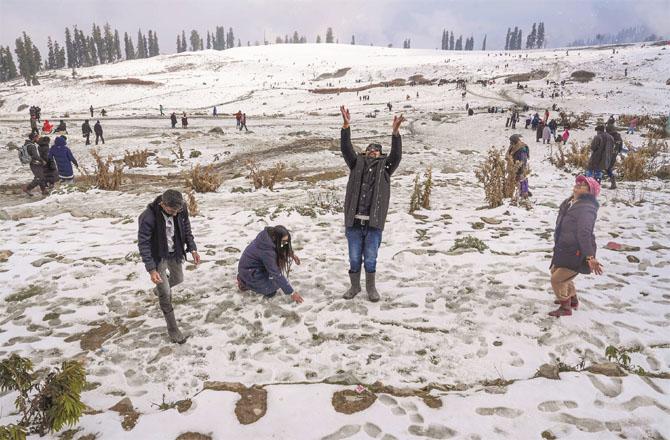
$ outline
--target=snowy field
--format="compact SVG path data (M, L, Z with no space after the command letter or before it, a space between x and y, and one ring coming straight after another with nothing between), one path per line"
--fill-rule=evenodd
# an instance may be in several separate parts
M532 130L504 128L508 113L487 114L486 107L524 103L541 113L555 102L563 111L593 113L588 129L571 131L571 141L588 142L597 118L627 113L660 115L670 113L670 49L637 45L608 49L526 51L509 56L494 52L450 52L307 44L184 53L80 69L76 80L67 69L40 77L40 87L3 83L0 89L0 235L0 357L16 352L32 359L37 368L51 368L72 357L85 363L90 385L81 397L89 408L70 438L77 439L495 439L664 439L670 432L670 185L656 178L602 190L596 234L604 275L576 278L582 306L572 317L554 319L545 314L554 308L548 269L558 206L570 193L575 177L549 164L550 146L535 142ZM347 168L339 152L340 104L351 108L353 145L361 147L378 140L389 151L392 114L404 113L402 162L392 180L391 204L377 264L380 303L370 303L363 292L350 302L340 298L348 287L348 261L342 214ZM137 253L137 218L145 206L169 186L185 190L185 172L196 164L212 164L226 178L216 193L196 194L201 214L190 219L203 261L199 267L186 263L185 282L174 291L175 311L181 328L192 336L183 346L170 344L152 286ZM20 105L40 105L43 119L68 121L70 147L82 166L92 170L93 161L79 134L89 106L109 112L102 121L106 142L98 151L121 159L124 151L147 148L154 153L147 168L132 169L121 191L61 188L47 198L24 196L19 188L33 178L6 143L20 144L29 127L27 109L17 111ZM298 306L282 295L270 300L236 290L235 278L239 254L265 225L288 226L302 264L293 268L290 281L306 301ZM514 132L522 134L530 148L532 208L509 205L488 209L474 172L491 146L504 147ZM469 79L466 97L453 84L377 87L358 93L311 93L309 89L357 87L418 75L428 79ZM583 369L605 361L609 344L629 351L632 363L649 374L612 377ZM290 178L270 190L253 191L244 163L251 158L265 168L283 160ZM407 214L413 182L430 165L433 171L432 209ZM549 72L545 79L528 81L525 91L504 83L504 76L538 69ZM489 247L482 252L450 251L457 237L477 236ZM0 424L15 422L14 394L0 395ZM189 129L171 129L170 112L189 112ZM566 82L563 98L551 99L546 80ZM249 133L236 131L233 112L247 112ZM129 78L155 82L150 85L106 85L102 81ZM575 70L593 71L597 77L584 84L569 80ZM626 252L604 249L611 240L631 247ZM635 147L645 142L639 133L622 136ZM321 75L347 68L343 76L316 80ZM474 81L494 78L496 83L485 88ZM166 411L158 407L163 401L180 405ZM476 110L467 117L465 103ZM185 160L174 154L181 146ZM220 116L210 116L215 104Z

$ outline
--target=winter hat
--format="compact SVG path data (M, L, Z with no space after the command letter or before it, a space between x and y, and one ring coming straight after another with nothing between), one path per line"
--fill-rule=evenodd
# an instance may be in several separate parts
M514 134L510 136L509 139L512 144L515 144L520 141L520 140L522 136L519 134Z
M54 144L54 145L58 147L62 147L66 145L66 140L61 136L57 137L56 138Z
M381 144L376 143L372 143L368 145L365 152L374 151L372 150L377 151L381 154L382 152L382 148Z
M578 175L576 178L575 183L579 184L582 183L586 183L589 188L589 193L595 197L598 197L600 193L601 187L599 183L595 179L591 177L587 177L583 175Z

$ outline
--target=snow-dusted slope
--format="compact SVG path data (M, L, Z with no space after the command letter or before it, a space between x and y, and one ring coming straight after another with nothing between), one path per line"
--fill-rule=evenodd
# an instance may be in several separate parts
M62 71L33 88L3 85L0 112L0 145L19 141L28 126L22 104L39 105L50 120L69 112L69 144L84 167L91 168L92 160L77 131L89 105L108 110L102 154L120 158L126 149L147 148L156 154L119 192L64 190L40 200L24 198L17 186L31 178L12 150L0 156L2 250L13 252L0 266L0 358L17 351L45 369L73 356L85 362L91 385L82 398L95 412L83 416L76 438L95 433L101 439L172 439L190 430L216 439L275 439L540 438L595 438L670 438L670 384L667 379L634 375L611 377L581 371L561 372L559 381L534 377L541 364L580 366L604 361L608 344L631 350L631 362L658 376L669 373L670 193L666 182L655 179L602 192L596 235L605 275L576 278L582 306L571 318L551 319L545 313L554 307L547 271L557 206L570 192L574 176L556 169L547 160L551 147L534 142L531 130L505 128L506 113L489 114L484 108L524 102L539 112L555 103L568 111L594 113L590 120L624 112L667 113L670 100L668 49L634 46L610 50L539 51L510 55L391 49L340 45L287 45L172 55L78 70L79 80ZM338 150L341 103L351 107L354 144L361 147L374 140L389 147L391 115L403 112L409 121L403 129L403 160L392 180L391 205L377 267L382 302L371 304L362 292L353 302L341 299L349 279L342 216L336 209L344 198L346 167ZM215 163L226 179L216 193L196 194L201 214L191 219L204 262L197 268L187 263L185 283L175 289L175 309L181 325L192 336L184 346L171 346L147 275L136 255L136 218L147 203L167 187L184 187L180 173L197 164ZM292 268L291 281L306 302L298 307L282 296L267 301L235 289L235 274L240 251L267 224L287 225L303 265ZM473 172L491 145L503 146L514 131L522 134L531 147L532 210L510 205L488 210ZM466 97L454 85L375 88L359 93L322 94L309 93L312 88L361 86L413 76L469 80ZM251 190L244 162L253 157L264 167L284 160L292 179L280 182L273 192ZM524 93L499 79L487 88L473 81L543 69L553 81L568 79L563 98L549 99L553 87L544 80L530 81ZM333 409L333 394L362 384L377 396L370 408L348 415ZM406 214L414 177L431 165L433 173L432 209ZM260 420L241 425L235 413L236 388L206 381L238 382L263 388L250 399L247 415ZM131 431L122 429L122 416L108 409L127 396L140 416ZM490 247L483 252L449 252L457 237L476 236ZM189 130L171 130L167 118L157 116L160 103L168 113L186 111L191 115ZM220 114L246 111L250 133L240 133L231 116L208 117L215 103ZM14 421L12 393L0 397L0 424ZM151 86L109 86L98 81L131 78L159 83ZM190 398L191 406L184 412L158 410L164 394L167 403ZM571 72L582 69L597 73L592 83L569 82ZM602 249L611 240L640 248L623 252ZM586 143L593 130L573 130L571 139ZM311 81L320 75L351 67L343 77ZM637 133L623 138L636 147L645 140ZM463 111L466 102L477 111L471 118ZM261 404L263 391L267 392L267 413ZM186 159L175 156L181 146ZM210 133L217 126L224 134Z

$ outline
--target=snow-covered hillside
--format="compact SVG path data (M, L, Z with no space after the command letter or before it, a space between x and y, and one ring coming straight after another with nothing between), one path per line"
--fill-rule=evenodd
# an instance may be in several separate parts
M0 358L15 352L31 358L38 368L49 368L73 357L85 362L90 386L82 398L91 409L81 420L74 439L196 439L195 432L217 439L570 438L670 438L670 345L668 326L670 319L670 189L666 181L622 182L616 190L603 189L596 234L604 276L579 276L576 282L583 304L571 318L553 319L545 314L554 307L548 271L557 206L569 195L575 177L549 164L550 146L535 142L532 130L504 128L508 113L488 113L486 108L528 104L531 114L556 105L569 113L591 112L589 128L572 131L571 141L590 141L596 119L624 113L663 114L670 112L670 50L660 46L578 49L512 53L411 50L326 44L322 45L279 45L168 55L77 70L76 80L67 69L40 78L41 86L0 85L0 145L19 144L29 128L26 105L40 105L43 119L68 122L68 142L83 168L92 169L93 160L78 133L91 104L106 130L100 152L120 160L125 150L150 149L149 167L130 170L121 191L63 187L47 198L27 198L19 189L32 175L7 148L0 158ZM391 203L377 268L382 301L373 305L361 294L350 302L340 298L348 286L348 264L341 212L348 171L339 151L340 105L351 107L353 142L358 148L377 140L389 149L392 115L403 113L408 120L403 129L403 159L392 179ZM225 179L217 192L196 195L201 214L191 219L203 261L199 268L187 263L184 283L175 289L175 310L181 326L192 335L185 345L170 345L150 280L136 254L137 216L154 197L169 187L185 189L184 173L197 164L213 164ZM306 301L298 306L281 296L268 301L236 289L235 278L240 252L266 224L288 226L303 264L292 269L291 282ZM506 146L511 133L521 133L530 146L532 208L506 205L487 210L483 190L473 173L491 146ZM614 377L584 371L581 367L606 361L605 348L610 345L629 350L632 362L651 374ZM251 158L264 168L283 160L290 176L271 190L252 191L244 163ZM414 177L431 166L434 180L431 209L407 214ZM450 251L456 239L471 234L489 247L482 252ZM0 424L16 421L12 393L0 397ZM507 84L505 75L547 71L544 79ZM466 96L453 83L409 86L413 81L467 79ZM169 113L189 113L189 129L170 129ZM232 112L247 112L249 132L236 131ZM127 396L134 406L130 416L109 409ZM576 70L594 71L596 78L583 84L570 80ZM131 79L154 82L148 85L107 85L104 81ZM634 147L643 144L642 132L622 136ZM630 246L625 252L603 249L610 240ZM158 406L163 400L181 405L163 412ZM341 88L339 93L310 93L310 89ZM559 380L545 378L561 365ZM401 78L407 85L383 86ZM359 92L345 90L380 84ZM467 117L466 103L476 112ZM551 99L554 89L564 96Z

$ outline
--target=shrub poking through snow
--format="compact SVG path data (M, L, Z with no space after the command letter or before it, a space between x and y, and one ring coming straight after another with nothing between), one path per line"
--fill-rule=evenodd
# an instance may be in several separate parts
M149 154L148 149L142 150L136 150L132 152L126 150L124 155L123 162L130 168L143 168L147 166L147 162Z
M670 149L667 141L663 141L653 137L649 137L643 146L637 149L629 148L629 152L621 159L617 161L617 171L623 180L632 181L638 181L646 179L652 176L663 177L668 168L668 155Z
M57 432L67 425L74 426L81 416L85 406L81 401L80 396L86 382L86 373L82 364L76 361L64 361L60 367L53 370L42 380L38 382L37 375L33 371L33 366L31 360L13 354L0 362L0 392L19 392L14 404L21 417L17 427L8 426L0 428L0 435L3 431L14 432L15 437L1 437L5 438L25 438L25 434L21 436L22 428L31 433L44 435L50 432Z
M178 148L176 150L172 150L172 152L177 158L178 159L182 160L185 159L183 148L182 149L181 144L178 144Z
M668 115L662 115L655 116L651 115L639 115L621 114L618 118L618 126L628 127L631 121L636 117L638 118L637 127L638 129L647 128L650 136L657 138L665 138L670 136L666 129L668 122Z
M92 150L91 154L95 161L96 162L93 174L92 176L96 187L103 190L118 190L121 184L124 173L124 164L117 161L113 161L111 155L104 159L102 158L97 150ZM85 169L84 172L86 174Z
M416 175L414 183L414 188L410 200L409 214L410 214L419 209L430 209L430 198L433 186L432 177L432 168L430 167L426 169L424 176L424 180L421 184L419 174Z
M247 160L246 165L249 172L247 178L251 180L255 189L266 188L273 192L274 188L274 185L285 178L286 166L285 162L278 162L273 167L266 169L261 169L255 160Z
M560 120L559 125L573 129L583 129L588 126L588 122L592 114L588 112L583 112L577 115L573 112L567 113L562 110L559 114Z
M480 252L482 252L489 247L481 240L475 237L468 235L468 236L457 238L454 245L450 249L450 251L455 251L461 249L474 249Z
M207 192L215 192L220 186L222 182L222 178L214 169L213 165L203 166L197 165L191 169L187 177L187 183L190 188L196 192L204 193Z
M191 216L195 216L199 215L199 209L197 201L195 197L195 193L192 189L187 195L187 206L188 212Z
M200 156L201 156L202 153L198 150L192 150L189 155L189 158L196 158Z
M488 156L486 159L475 172L478 181L484 185L485 198L490 208L494 208L502 205L505 198L510 198L514 197L517 186L516 174L522 164L515 161L504 153L504 149L499 149L492 147L489 151Z

